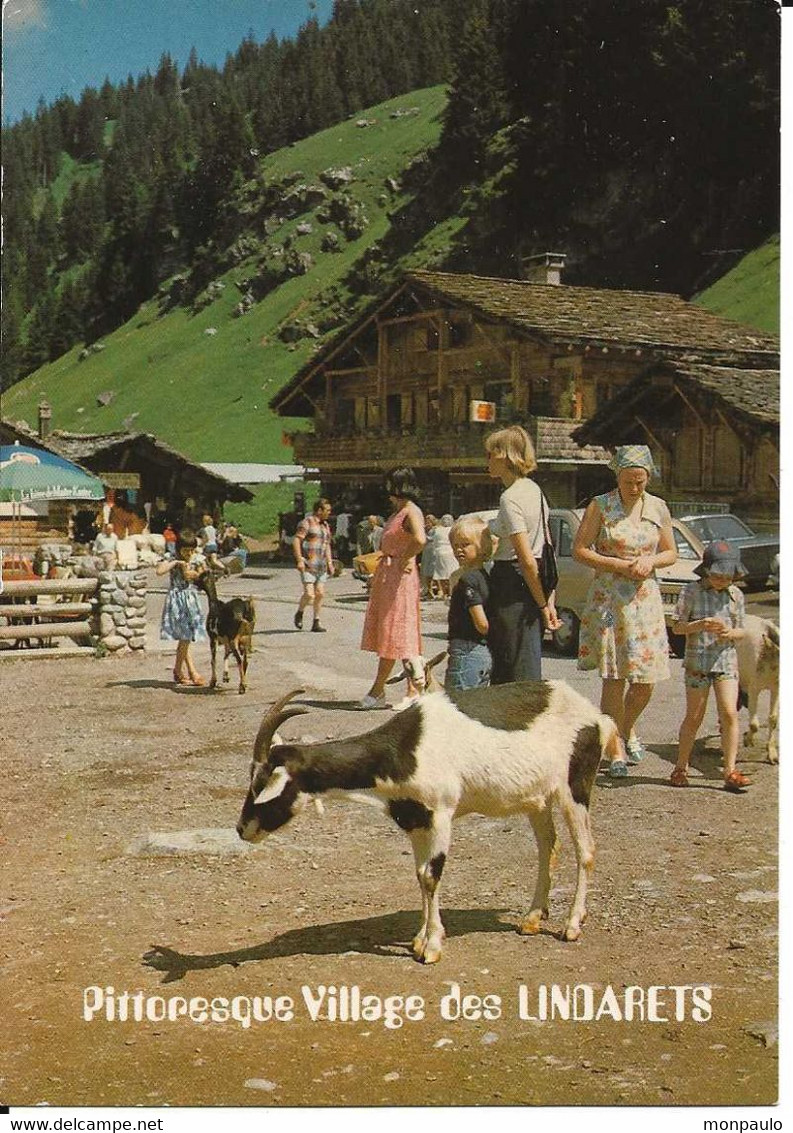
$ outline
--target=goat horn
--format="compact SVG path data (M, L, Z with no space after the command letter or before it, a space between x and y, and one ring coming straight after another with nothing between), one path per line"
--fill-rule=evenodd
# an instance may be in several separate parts
M273 736L279 725L289 718L308 712L306 708L294 705L284 711L284 707L290 699L305 692L301 687L289 692L283 696L268 709L261 723L254 745L254 762L261 762L263 754L269 751Z
M447 656L447 650L443 650L437 654L430 660L425 663L425 670L428 672L444 660Z

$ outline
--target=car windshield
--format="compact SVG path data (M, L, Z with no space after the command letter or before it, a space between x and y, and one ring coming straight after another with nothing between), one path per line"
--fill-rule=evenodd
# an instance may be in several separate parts
M687 560L699 561L701 556L680 530L673 529L675 541L679 558Z
M707 542L718 539L740 539L753 536L754 532L735 516L730 514L687 519L686 524L703 542Z

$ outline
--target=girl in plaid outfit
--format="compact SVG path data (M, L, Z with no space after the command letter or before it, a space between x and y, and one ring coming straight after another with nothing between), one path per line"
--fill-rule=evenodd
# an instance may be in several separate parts
M679 787L688 786L688 764L695 740L704 716L711 685L716 699L722 740L724 780L725 789L734 793L742 792L751 781L736 769L739 729L737 704L739 687L737 654L734 643L744 635L744 597L734 582L745 574L738 552L724 541L716 541L705 548L702 565L695 569L701 580L687 584L678 601L674 631L687 637L684 664L686 695L686 716L680 727L678 760L671 774L671 785Z

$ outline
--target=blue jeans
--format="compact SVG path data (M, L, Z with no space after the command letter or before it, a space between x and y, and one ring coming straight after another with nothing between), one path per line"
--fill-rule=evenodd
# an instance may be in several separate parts
M453 639L449 646L449 656L444 686L448 690L462 690L489 686L490 682L492 660L488 645L460 639Z

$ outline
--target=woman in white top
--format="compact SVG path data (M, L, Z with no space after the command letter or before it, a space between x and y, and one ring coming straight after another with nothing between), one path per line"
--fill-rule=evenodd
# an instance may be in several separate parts
M431 578L439 585L441 597L448 599L450 595L450 577L460 567L455 554L452 549L449 536L455 518L450 514L445 514L434 529L433 565Z
M499 514L490 524L491 531L499 538L490 578L490 600L487 611L490 627L488 643L493 657L492 684L541 679L541 647L544 630L556 630L561 624L556 614L554 594L544 595L536 561L541 557L545 537L541 489L528 475L537 468L533 445L525 430L518 426L511 426L489 435L485 441L489 476L500 480L505 488L500 498Z

